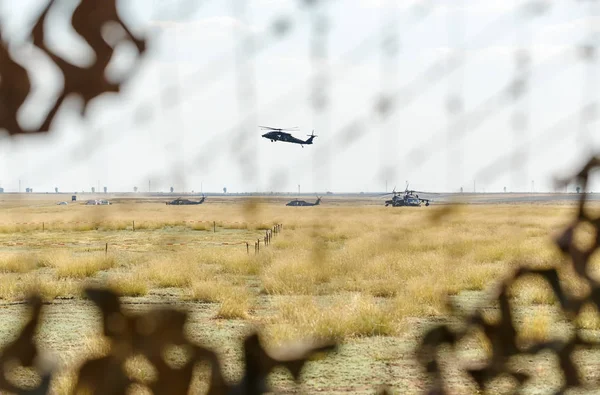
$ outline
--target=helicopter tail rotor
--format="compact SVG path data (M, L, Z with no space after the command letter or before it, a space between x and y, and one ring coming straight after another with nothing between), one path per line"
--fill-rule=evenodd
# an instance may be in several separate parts
M316 135L314 135L314 130L313 130L311 135L306 135L309 136L309 140L308 138L304 143L305 144L311 144L313 143L313 139L316 137L319 137Z

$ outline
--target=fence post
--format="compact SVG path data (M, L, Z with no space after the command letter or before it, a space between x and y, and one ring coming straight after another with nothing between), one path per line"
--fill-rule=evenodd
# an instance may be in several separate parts
M215 234L216 232L216 221L213 221L213 230Z
M105 256L107 256L108 248L108 243L106 243L105 248Z
M249 253L249 244L250 243L246 242L247 252L248 255Z
M257 251L260 252L260 239L258 239L257 242Z
M132 228L134 232L135 230L135 221L132 222L133 226Z
M42 225L42 230L44 233L45 229L45 222L42 223L43 227Z

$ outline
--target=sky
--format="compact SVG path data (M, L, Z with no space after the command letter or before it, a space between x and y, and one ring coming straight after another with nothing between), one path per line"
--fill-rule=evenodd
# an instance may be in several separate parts
M93 101L85 118L79 117L76 97L64 104L49 134L11 137L0 131L0 186L10 193L30 187L37 191L88 191L106 186L109 191L168 191L171 186L178 192L297 192L373 192L391 191L394 186L435 192L470 191L501 192L555 191L554 178L572 173L592 152L600 150L600 135L595 121L585 122L580 109L598 99L598 67L578 55L578 46L595 41L600 20L593 2L554 1L406 0L329 0L312 7L299 0L202 0L132 0L119 2L119 13L131 30L149 39L149 51L118 95L105 95ZM28 44L25 33L46 2L41 0L0 0L2 33L16 59L29 70L35 90L18 115L22 126L32 128L42 120L62 82L56 67ZM47 30L49 46L68 61L82 65L93 61L93 52L67 24L76 1L61 1ZM314 130L317 137L313 146L303 146L265 140L258 126L299 127L293 134L303 139ZM518 76L516 50L523 49L530 60L525 92L515 100L506 94L508 85ZM107 75L117 78L133 64L132 46L119 45ZM391 109L384 116L376 111L381 95L393 96ZM451 97L459 98L463 112L449 114L447 105ZM397 51L387 53L381 43L385 37L395 40ZM326 97L324 109L314 107L314 91ZM520 114L526 118L526 127L516 130L511 126ZM600 179L596 174L590 189L600 190ZM282 24L289 28L281 35L273 28ZM318 32L319 21L326 21L323 33Z

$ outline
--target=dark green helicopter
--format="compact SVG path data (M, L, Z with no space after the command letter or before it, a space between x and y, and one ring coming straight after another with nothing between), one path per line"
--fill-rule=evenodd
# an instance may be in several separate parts
M203 204L206 198L204 194L203 193L202 199L199 201L194 201L187 199L178 198L172 201L168 202L165 203L168 205L198 205Z
M418 191L408 190L408 183L404 193L400 193L395 191L395 187L391 193L387 193L379 196L393 195L391 199L385 201L385 206L400 207L406 206L413 207L421 207L422 203L425 203L425 206L429 206L431 200L427 199L419 198Z
M314 129L307 140L302 140L294 137L289 133L283 131L286 130L292 131L298 129L296 127L292 128L275 128L264 126L259 127L264 130L270 130L261 136L268 139L272 142L279 141L300 144L303 149L303 145L312 145L314 138L319 136L314 135Z
M315 203L312 203L301 200L296 199L291 201L286 204L286 206L315 206L320 205L321 197L317 196L317 199Z

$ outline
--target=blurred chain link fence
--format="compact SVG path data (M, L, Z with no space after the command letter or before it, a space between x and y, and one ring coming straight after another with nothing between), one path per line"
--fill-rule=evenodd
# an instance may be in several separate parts
M164 111L177 110L229 72L233 72L235 79L238 120L230 125L221 125L222 132L209 134L196 154L183 158L181 148L200 125L190 125L180 110L170 131L180 154L172 155L172 168L209 173L216 165L214 147L229 146L228 154L235 158L247 191L255 188L259 163L263 161L254 131L258 123L258 96L272 97L270 92L257 92L256 59L263 52L287 40L295 32L308 29L310 66L313 70L308 100L313 114L312 124L317 133L323 132L321 142L314 146L313 166L314 190L326 190L331 183L333 158L342 155L376 131L380 131L380 161L379 184L397 179L397 155L405 146L403 135L414 129L414 125L406 123L411 105L443 83L448 84L444 100L448 125L433 133L422 143L411 146L405 157L417 171L442 155L446 157L446 174L461 173L462 157L474 135L493 133L484 125L502 112L512 108L513 151L506 166L495 167L494 172L519 178L521 186L527 180L526 172L518 170L530 159L536 143L528 140L529 135L552 144L552 127L545 133L530 133L531 85L541 86L571 68L576 58L583 64L579 135L582 147L591 147L595 116L595 47L593 22L589 23L588 38L579 47L569 48L539 62L533 63L532 33L534 24L556 5L546 0L518 1L515 6L498 13L483 29L467 37L467 10L474 5L467 1L451 5L442 1L382 2L379 28L375 31L363 31L356 25L361 38L336 60L341 64L379 57L380 93L372 100L365 96L364 108L373 110L366 115L349 113L341 128L332 129L331 114L336 99L332 92L334 84L352 83L345 75L347 70L334 68L331 56L331 30L342 15L336 15L340 6L335 0L295 1L297 12L275 16L262 32L256 34L242 29L234 30L236 44L233 55L226 50L184 76L182 71L165 75L159 96ZM119 82L105 82L101 73L114 53L114 47L128 37L122 35L123 22L98 14L95 18L102 22L115 22L121 26L111 25L116 43L105 45L101 35L94 36L93 29L83 22L75 30L88 42L99 47L103 57L84 70L71 65L46 47L40 23L33 30L33 43L44 51L65 75L80 73L79 77L66 79L66 87L41 126L27 132L46 132L64 100L72 93L83 97L85 103L105 92L116 92L136 74L125 73ZM141 129L161 120L162 112L153 110L153 99L137 98L135 107L126 117L104 125L93 125L80 143L35 166L35 174L42 179L59 164L91 157L98 151L117 145L123 130L129 125ZM515 37L513 74L504 88L489 92L487 98L468 107L465 86L470 65L469 48L483 48L511 35ZM411 30L420 28L435 12L447 12L447 48L438 59L422 64L420 72L411 78L398 78L403 73L402 40ZM13 135L24 131L17 119L17 111L30 93L27 72L20 63L6 61L4 74L12 74L13 87L3 86L7 110L3 128ZM200 14L211 1L155 1L153 13L166 21L177 21ZM290 80L289 89L263 106L270 111L288 115L298 103L298 94L303 92L305 84ZM290 169L304 165L303 159L296 159L278 169L271 169L271 191L291 178ZM231 16L244 25L251 25L249 8L253 2L231 1ZM171 174L147 174L158 184L171 184L178 171ZM145 40L135 38L139 59L153 55L145 50ZM571 8L589 7L590 21L596 11L597 3L581 4L573 2ZM447 190L457 190L456 185L446 185ZM180 43L170 42L172 48L180 48ZM233 58L234 70L226 66ZM11 60L10 52L5 52L6 59Z

